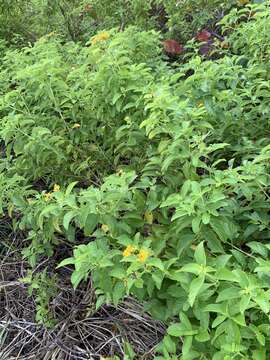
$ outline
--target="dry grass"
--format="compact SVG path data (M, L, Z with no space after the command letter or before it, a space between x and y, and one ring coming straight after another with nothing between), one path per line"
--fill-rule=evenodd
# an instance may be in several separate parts
M6 242L5 250L0 258L0 360L7 360L80 360L99 359L103 356L107 357L118 356L123 359L125 341L129 342L140 359L153 359L155 346L162 339L165 330L163 324L154 320L148 315L143 312L143 307L133 299L127 298L121 305L116 308L112 306L104 306L98 311L94 310L95 296L90 282L74 291L70 284L68 271L64 270L59 273L58 294L50 304L50 309L57 320L57 324L54 329L48 329L35 323L35 299L27 294L27 285L17 280L27 275L28 264L22 260L20 252L22 247L23 239L5 234ZM43 267L39 266L38 271Z

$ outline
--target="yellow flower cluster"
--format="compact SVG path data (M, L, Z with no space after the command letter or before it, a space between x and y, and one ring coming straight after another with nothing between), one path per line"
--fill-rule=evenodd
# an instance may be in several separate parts
M123 252L123 256L126 257L130 256L131 254L135 252L136 248L132 245L128 245L124 251Z
M148 250L144 249L140 249L139 254L138 252L137 258L139 262L143 263L147 260L150 255L150 252ZM127 257L131 255L136 251L136 247L135 247L132 245L128 245L123 252L123 257Z
M123 171L121 168L119 168L116 173L118 176L122 176L124 172Z
M105 32L102 32L98 34L91 39L92 44L94 45L99 42L108 40L110 36L110 34L109 33L104 31Z
M54 184L53 191L54 192L59 192L60 190L60 186L58 184Z
M60 190L60 185L56 184L54 184L52 192L45 193L44 196L44 200L47 202L51 200L53 195L53 193L61 191Z
M51 201L52 195L52 193L50 192L46 193L44 195L44 199L47 203L50 199Z
M108 225L104 224L102 224L101 229L104 233L105 233L109 232L109 228Z
M138 260L142 263L144 263L148 258L150 254L151 253L147 250L143 249L141 249L138 255Z
M153 216L152 212L148 211L146 211L144 215L144 218L147 223L147 224L152 225L153 223Z

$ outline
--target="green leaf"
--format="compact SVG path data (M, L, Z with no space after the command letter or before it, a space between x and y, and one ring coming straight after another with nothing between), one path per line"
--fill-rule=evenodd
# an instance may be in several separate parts
M204 265L205 267L206 263L206 256L205 254L203 242L201 242L196 248L194 255L195 261L196 259L197 264Z
M84 227L84 232L86 236L91 236L94 230L98 223L99 218L98 215L94 214L89 214L86 219L86 221Z
M69 227L69 225L70 223L73 218L77 215L77 211L70 211L66 213L63 218L63 226L67 231Z
M192 307L197 296L201 289L203 284L204 284L205 277L203 274L198 277L194 279L193 280L190 285L189 289L189 293L188 296L189 302L191 306Z
M236 322L237 324L242 326L246 326L245 319L245 318L244 314L239 314L236 316L232 317L232 320Z
M174 324L170 325L168 329L167 328L167 333L171 336L175 337L188 336L196 335L198 332L198 330L187 329L183 324L177 323L179 324Z
M157 268L161 270L162 271L164 271L164 266L162 262L159 258L157 258L151 257L153 258L149 259L147 264L149 265L147 266L152 266Z
M202 220L203 224L207 225L210 221L210 214L208 213L203 213L202 218Z
M163 344L170 355L171 354L175 354L176 352L176 345L175 343L170 336L166 335L163 340Z
M254 350L252 354L252 359L255 360L267 360L266 355L266 349L264 348L260 348L262 349Z
M96 302L96 306L95 307L97 311L102 305L106 303L106 299L105 296L102 295L98 297Z
M187 316L185 312L181 311L179 314L179 318L182 324L188 329L192 329L192 325L190 321L188 316Z
M224 320L226 320L227 317L223 315L218 315L215 319L212 324L212 328L214 328L221 324Z
M61 261L56 268L64 267L64 266L68 265L75 264L75 259L72 257L68 258L67 258Z
M224 250L220 240L215 233L215 232L208 227L204 226L203 228L202 226L201 232L203 237L207 243L209 249L214 253L219 253L224 254Z
M210 336L207 330L203 329L200 329L198 333L195 337L195 339L199 342L205 342L209 340L210 340Z
M171 336L175 337L179 337L183 335L183 331L187 330L183 327L183 325L179 323L174 324L170 325L168 329L167 328L167 333Z
M229 238L231 240L236 236L237 232L237 228L235 224L231 221L230 221L225 218L221 218L211 217L210 224L212 228L218 236L222 242L226 242Z
M184 357L188 355L190 350L191 350L193 338L192 336L185 336L184 341L182 347L182 351L183 357Z
M210 304L205 306L203 310L204 311L208 312L212 312L219 313L225 316L227 316L227 307L226 303L223 303L219 304Z
M154 280L156 287L160 290L162 283L162 282L164 278L164 274L161 272L154 272L156 273L152 273L152 279Z
M251 296L247 294L245 294L245 295L241 297L239 304L239 309L242 314L245 312L248 307L250 303Z
M131 343L125 342L124 343L124 350L125 356L128 356L128 359L126 360L131 360L135 359L136 355L136 354L133 349L131 345L129 344Z
M265 346L265 337L259 330L255 325L251 324L250 323L249 327L255 334L257 339L260 344L260 345Z
M201 266L198 264L194 263L190 263L185 265L178 271L190 273L192 273L196 275L198 275L201 271Z
M66 189L65 194L66 196L70 195L70 194L75 186L77 185L78 181L77 181L70 183Z
M249 246L252 250L254 254L255 253L259 254L264 257L266 258L268 254L268 251L266 247L262 244L258 242L252 241L254 242L250 242L245 245Z
M125 269L122 267L115 267L109 272L110 276L111 276L118 279L124 279L126 275Z
M253 299L259 306L264 313L268 314L270 310L270 303L268 298L262 290L261 292L256 294L257 295L253 297Z
M220 302L233 299L238 298L242 295L240 295L240 290L239 288L229 287L231 288L227 288L219 292L216 302Z
M222 268L218 270L216 274L216 278L219 280L229 281L234 282L238 282L238 280L235 275L234 275L232 271L231 271L226 268Z
M125 286L123 282L120 282L118 281L115 286L114 286L112 295L113 297L113 302L114 306L117 306L120 300L124 297L125 293Z
M85 274L78 271L74 271L71 276L71 282L74 288L76 289L81 281L82 281L85 275Z
M195 234L199 233L200 229L201 219L200 217L197 217L193 219L192 222L192 229ZM175 220L175 217L174 218Z

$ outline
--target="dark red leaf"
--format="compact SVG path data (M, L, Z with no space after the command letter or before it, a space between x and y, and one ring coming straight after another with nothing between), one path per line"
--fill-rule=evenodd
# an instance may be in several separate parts
M175 40L171 39L170 39L163 41L164 50L169 54L173 55L177 55L181 54L184 50L184 49L180 43Z
M201 42L205 42L209 40L211 37L211 33L206 30L202 30L201 32L197 33L196 38L197 40Z

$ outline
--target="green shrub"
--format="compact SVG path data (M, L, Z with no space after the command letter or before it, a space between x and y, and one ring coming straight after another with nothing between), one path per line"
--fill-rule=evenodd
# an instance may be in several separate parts
M2 61L1 126L0 136L5 145L0 178L3 208L16 213L16 226L28 233L29 246L24 250L24 255L34 267L41 255L51 256L61 241L77 242L71 257L62 261L59 266L72 266L74 270L71 278L74 288L91 275L97 296L97 308L104 303L118 304L125 296L132 295L141 301L152 315L168 324L168 334L157 350L157 359L250 359L269 359L270 266L269 243L269 166L270 152L268 131L269 125L269 0L261 5L252 6L252 18L249 6L231 13L221 21L229 46L218 60L206 60L195 53L183 64L170 66L161 54L159 33L129 26L122 33L114 29L97 33L84 47L71 43L62 44L53 36L42 38L32 47L8 52ZM43 310L48 308L44 293L39 300ZM79 230L84 234L84 243L78 243L76 236Z
M113 171L123 160L119 158L125 151L125 140L119 141L130 126L127 119L132 114L138 125L133 125L135 133L143 116L142 97L145 89L152 80L151 67L155 67L160 53L158 35L153 32L137 33L135 28L129 28L124 33L120 33L103 42L80 49L77 45L69 44L61 46L57 40L42 38L34 47L18 52L12 51L6 54L2 75L6 89L1 101L2 125L1 136L6 146L7 160L10 160L8 172L17 173L29 179L36 180L45 177L53 182L61 182L72 179L91 182L95 176L95 169L99 168L99 177L104 172ZM111 160L117 147L118 159ZM118 142L114 140L118 136Z

